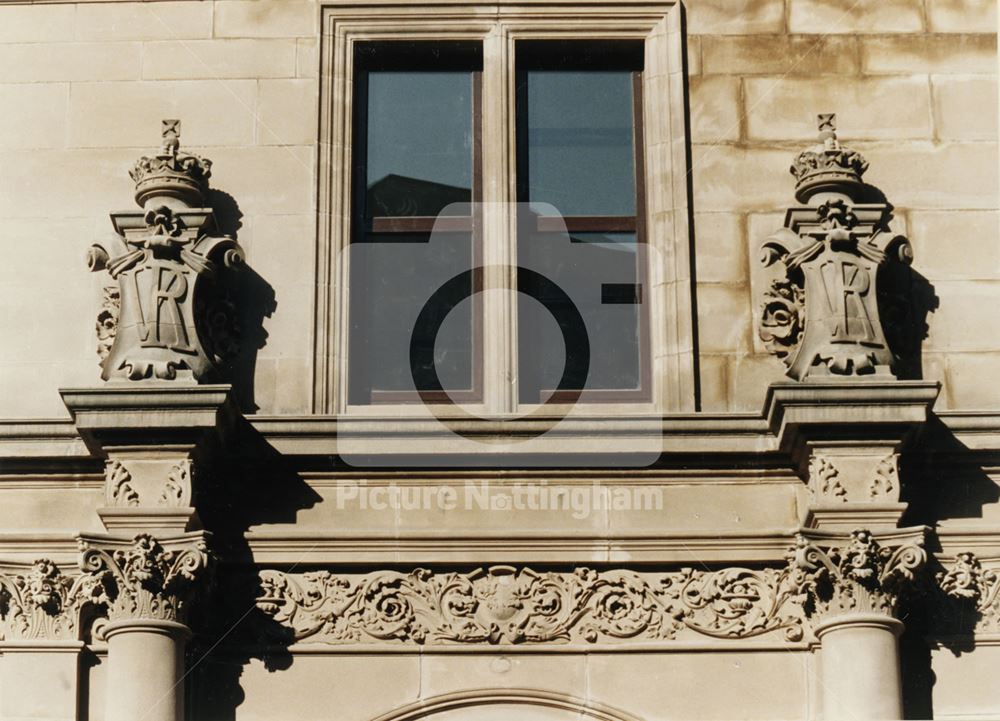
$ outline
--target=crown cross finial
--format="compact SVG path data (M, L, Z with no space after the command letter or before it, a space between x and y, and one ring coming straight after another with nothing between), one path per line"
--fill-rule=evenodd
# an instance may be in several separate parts
M817 124L821 140L831 137L836 137L836 113L824 113L817 115Z
M179 140L181 129L181 121L178 119L162 119L162 130L163 148L164 152L172 156L176 156L179 146Z

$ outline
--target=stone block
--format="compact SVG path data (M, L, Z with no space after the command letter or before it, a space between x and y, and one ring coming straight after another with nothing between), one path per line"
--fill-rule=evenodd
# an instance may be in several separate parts
M156 143L162 118L181 118L183 123L182 141L193 146L246 146L254 143L257 82L252 80L146 81L115 83L77 83L73 88L70 110L69 144L74 147L129 147L151 149Z
M996 35L965 35L947 34L870 38L861 39L861 52L863 72L870 74L958 73L962 74L975 73L997 74L997 50Z
M504 656L485 653L454 655L426 655L421 662L421 697L428 698L446 693L474 689L532 688L538 686L538 679L545 678L545 689L578 696L580 689L586 688L587 656L580 654L511 654ZM499 704L494 710L493 718L509 717L513 715L535 721L556 721L562 714L539 714L531 707Z
M786 149L779 150L717 145L693 145L691 174L693 183L694 207L699 212L715 211L770 210L785 207L793 197L793 179L787 170L795 154Z
M863 153L871 165L864 179L882 190L896 207L910 209L993 209L997 207L998 179L997 143L896 143L888 144L851 143L851 146ZM846 131L841 137L849 137Z
M982 211L911 211L909 215L909 236L915 255L914 268L930 280L1000 280L1000 213L994 210Z
M238 201L242 213L246 216L273 214L298 215L312 211L315 192L315 174L312 148L300 146L284 146L280 147L222 148L213 149L212 186L231 195Z
M695 257L698 282L715 283L744 284L749 277L742 215L730 213L696 213L694 221L695 237Z
M750 342L751 316L748 291L746 287L698 283L697 288L698 336L698 347L700 352L712 353L727 352L746 352Z
M314 80L297 80L260 80L259 85L259 92L257 104L257 143L263 145L309 145L317 141L317 122L318 83Z
M729 403L728 386L728 355L720 354L701 354L699 358L700 392L701 405L700 410L704 412L727 412Z
M951 353L964 351L981 352L1000 352L1000 314L996 311L1000 298L1000 281L938 281L933 284L935 293L939 300L939 307L928 317L929 333L924 346L925 350Z
M857 38L838 35L820 36L755 35L751 36L724 36L704 37L701 42L702 48L702 65L704 74L770 74L815 76L820 75L843 75L856 74L860 66Z
M784 28L784 0L694 0L685 4L687 11L687 32L693 35L726 34L781 33Z
M744 99L748 137L752 139L814 141L816 134L815 117L817 113L836 110L841 137L847 141L857 139L930 139L932 135L929 86L925 78L901 78L857 79L847 82L840 78L791 79L751 78L744 80Z
M741 354L731 357L728 371L730 403L729 408L730 412L761 412L768 387L772 382L787 381L786 368L781 360L769 354Z
M792 33L847 34L860 33L911 33L920 31L924 29L922 0L864 0L848 3L843 0L790 0L788 12L788 30Z
M929 27L931 32L954 32L997 33L997 0L927 0L926 5Z
M106 216L111 209L131 206L135 186L128 175L128 169L135 163L136 155L134 151L102 150L56 150L34 149L0 151L0 168L4 169L0 176L0 218L14 218L93 217L97 214Z
M997 77L993 76L935 75L931 77L936 137L948 140L996 140L998 136L998 118Z
M947 357L947 375L944 391L948 399L949 407L964 410L975 410L1000 409L1000 385L996 381L997 368L1000 367L1000 349L993 352L975 353L949 353ZM993 302L995 306L997 296L994 296Z
M311 37L317 34L319 11L319 4L311 0L227 0L214 3L215 8L214 23L214 36L219 38L228 37Z
M701 38L697 36L689 36L686 38L687 52L688 76L697 75L701 73L701 49L702 45Z
M148 2L78 3L75 21L77 37L82 40L124 40L187 39L208 38L212 36L212 2L191 2L182 0L174 2Z
M302 78L316 78L319 74L319 43L318 39L305 39L301 38L296 40L296 76Z
M739 140L741 133L739 78L720 76L708 78L698 76L690 78L690 102L691 134L693 142L708 143Z
M66 121L70 85L63 83L40 83L36 84L10 84L0 85L0 107L6 110L0 114L0 148L47 148L64 147L66 140Z
M78 43L56 43L0 44L0 83L27 83L53 81L78 81L95 80L108 81L138 79L141 67L141 43L82 42Z
M771 652L717 651L711 653L685 652L680 651L661 654L613 654L589 653L587 695L641 718L663 721L675 719L700 719L717 721L737 717L743 720L808 718L809 678L814 673L812 653L777 650ZM700 689L707 679L712 679L726 693L678 693L677 689ZM733 699L738 699L739 711L734 714ZM668 677L670 684L657 682ZM774 688L778 682L781 686L780 693Z
M28 5L2 4L0 8L0 42L28 43L33 42L49 43L71 41L75 36L76 4Z
M219 40L175 41L153 41L145 44L142 70L144 79L193 79L294 77L296 62L296 41L292 39L223 39Z

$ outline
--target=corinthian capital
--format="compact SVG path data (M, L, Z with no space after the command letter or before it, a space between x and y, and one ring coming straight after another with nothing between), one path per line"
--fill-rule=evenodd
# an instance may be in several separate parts
M8 568L0 572L0 638L5 641L54 640L78 640L80 609L89 601L95 600L98 595L91 578L84 576L72 577L64 574L55 563L47 559L41 559L24 568Z
M845 539L811 540L802 534L798 535L791 559L798 587L808 599L807 610L812 616L824 618L853 613L875 613L894 616L901 589L914 580L916 573L926 561L926 554L922 546L922 538L911 539L894 546L883 547L868 530L853 530Z
M171 548L167 549L155 538L147 534L139 534L128 544L103 543L99 545L91 540L81 540L81 566L99 589L99 598L108 608L108 614L111 621L147 619L183 622L189 604L198 588L198 582L210 562L204 537L197 533L169 541Z

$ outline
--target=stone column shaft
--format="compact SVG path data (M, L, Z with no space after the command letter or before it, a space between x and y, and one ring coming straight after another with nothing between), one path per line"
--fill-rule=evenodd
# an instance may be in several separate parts
M108 660L107 681L109 696L106 721L184 721L184 649L191 632L183 624L162 620L140 619L109 624L105 632L108 642Z

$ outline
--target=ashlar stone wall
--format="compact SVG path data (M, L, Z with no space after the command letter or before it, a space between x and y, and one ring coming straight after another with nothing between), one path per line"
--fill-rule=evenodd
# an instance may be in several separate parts
M126 170L158 137L160 118L182 117L184 147L214 160L212 186L236 202L226 215L239 218L238 237L261 290L263 330L246 341L260 346L254 370L254 403L265 413L307 412L310 407L316 187L319 4L313 0L193 0L168 2L0 3L0 241L5 255L0 267L0 417L65 415L56 387L93 385L99 380L94 323L100 308L102 277L88 274L81 259L87 246L113 233L107 212L130 205L132 185ZM923 376L945 382L938 408L1000 408L1000 388L990 374L1000 359L1000 247L998 243L996 2L983 0L688 0L687 14L701 403L705 411L759 411L768 382L782 378L783 368L755 336L759 243L781 223L781 210L792 201L791 158L815 137L815 114L836 111L841 140L863 153L872 165L867 177L897 206L895 228L911 237L928 298L937 299L924 346Z

